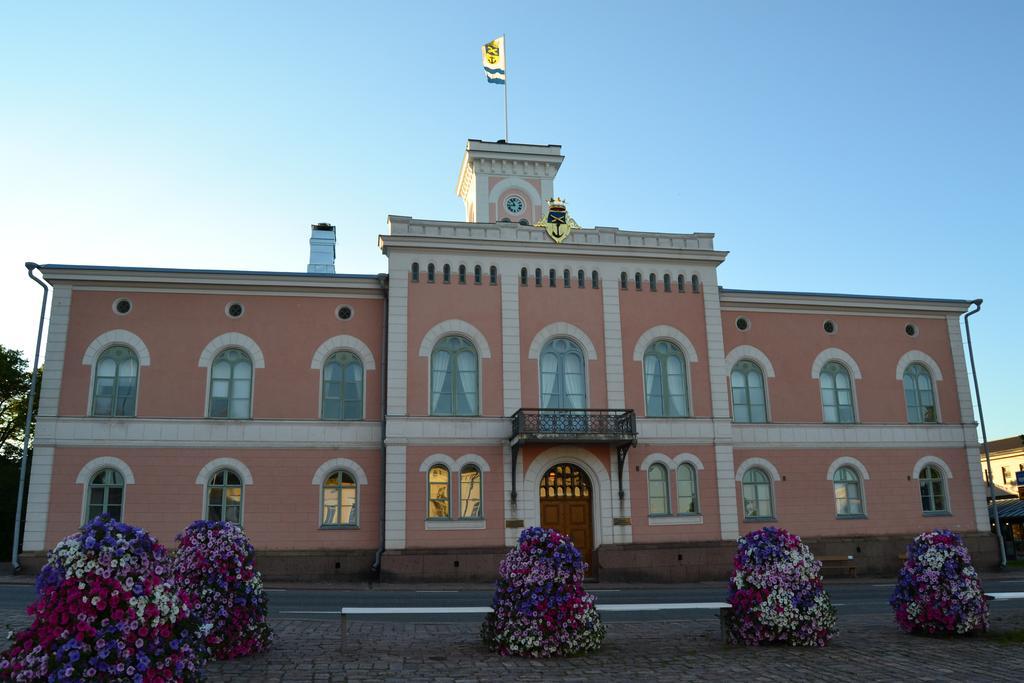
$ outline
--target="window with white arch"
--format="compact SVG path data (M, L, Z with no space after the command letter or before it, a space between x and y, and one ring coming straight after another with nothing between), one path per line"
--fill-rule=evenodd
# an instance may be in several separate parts
M908 419L909 423L916 424L937 422L937 414L935 396L931 375L927 368L919 363L911 363L903 373L903 383Z
M239 419L249 419L251 415L253 364L248 354L240 348L230 348L222 351L216 356L211 367L210 380L209 417Z
M668 465L659 462L647 466L648 486L648 516L677 516L700 515L699 505L697 473L695 467L688 462L683 462L674 468L674 474ZM672 496L673 478L674 482L675 496Z
M427 484L428 488L428 508L427 515L428 519L451 519L450 474L448 468L439 464L431 467L428 472Z
M946 480L942 470L936 465L930 464L921 468L918 478L919 481L922 509L926 515L933 514L948 514L949 510Z
M747 360L742 360L735 364L730 374L731 393L733 406L733 421L740 423L767 423L767 416L764 375L760 367L754 362Z
M333 472L325 478L321 488L321 528L333 528L354 527L358 525L358 486L356 476L344 469Z
M322 376L322 403L321 418L327 420L363 420L363 407L364 373L362 361L353 353L346 351L340 351L331 355L324 364Z
M93 475L90 479L86 494L86 506L85 521L89 521L102 514L106 514L116 521L122 521L125 486L124 477L117 470L110 468L104 468Z
M483 518L482 497L482 474L479 467L475 465L465 465L459 473L460 481L459 515L461 519L479 519Z
M241 525L243 517L243 500L244 488L242 480L238 473L233 470L225 468L215 472L208 481L206 492L206 519L212 521L228 521Z
M571 339L559 337L549 340L544 346L540 355L540 380L541 408L546 409L582 409L586 407L586 393L585 356L579 345Z
M126 346L116 345L104 350L97 359L94 370L91 414L95 416L126 417L135 416L139 362L135 352Z
M824 422L829 423L855 423L852 382L850 374L846 367L837 361L829 361L821 370L819 378Z
M437 416L473 416L479 414L479 374L477 350L473 343L463 336L452 335L442 338L435 346L431 355L431 397L430 414Z
M645 351L643 360L644 368L646 415L650 417L685 417L690 415L688 390L685 365L686 358L682 350L673 342L662 339L654 342Z
M744 517L746 521L753 521L774 519L775 515L771 478L765 470L759 467L752 467L743 474L742 481L742 493L744 509Z
M833 476L833 484L837 517L841 518L864 517L864 508L863 485L860 476L855 469L848 465L837 468Z

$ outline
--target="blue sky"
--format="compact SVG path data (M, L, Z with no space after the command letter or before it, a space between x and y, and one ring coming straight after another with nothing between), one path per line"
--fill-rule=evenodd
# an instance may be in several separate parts
M1024 375L1014 353L1022 335L1019 265L1024 229L1024 101L1022 89L1024 2L807 2L463 3L9 3L0 8L0 274L7 314L0 325L0 344L32 350L39 289L24 276L23 261L294 271L305 269L309 223L327 221L340 226L339 269L362 273L385 270L374 236L386 230L386 214L461 220L464 214L453 189L465 139L503 137L502 88L484 82L479 45L503 32L508 36L511 140L561 144L566 158L555 187L581 224L648 230L716 232L716 245L731 252L719 275L725 287L986 299L972 325L990 438L1024 432L1017 396Z

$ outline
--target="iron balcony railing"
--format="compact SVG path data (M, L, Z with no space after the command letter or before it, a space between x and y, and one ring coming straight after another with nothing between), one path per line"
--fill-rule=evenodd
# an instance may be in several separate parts
M621 410L573 410L551 409L520 409L512 415L512 443L528 441L549 441L634 443L637 437L635 412L631 409Z

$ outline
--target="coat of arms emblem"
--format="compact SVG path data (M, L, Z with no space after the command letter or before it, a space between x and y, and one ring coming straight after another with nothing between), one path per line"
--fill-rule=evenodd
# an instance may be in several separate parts
M562 243L569 235L571 230L581 228L568 214L564 200L560 198L553 198L549 200L545 219L535 224L535 227L544 228L551 239L557 243Z

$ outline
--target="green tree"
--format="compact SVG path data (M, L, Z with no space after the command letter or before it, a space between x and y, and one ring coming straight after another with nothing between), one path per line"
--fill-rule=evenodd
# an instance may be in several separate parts
M19 350L6 348L0 345L0 562L9 560L16 509L26 413L30 388L31 372L23 355ZM33 420L30 426L30 440L33 435L41 381L42 368L37 373L36 393L34 399ZM31 466L31 442L26 469Z

